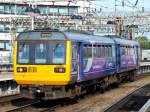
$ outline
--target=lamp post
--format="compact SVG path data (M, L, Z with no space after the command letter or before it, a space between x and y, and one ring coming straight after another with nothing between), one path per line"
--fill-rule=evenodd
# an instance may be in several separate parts
M26 8L25 12L29 15L30 15L31 19L31 30L34 30L34 20L35 16L39 15L40 14L40 10L36 7L37 8L33 8L30 6Z

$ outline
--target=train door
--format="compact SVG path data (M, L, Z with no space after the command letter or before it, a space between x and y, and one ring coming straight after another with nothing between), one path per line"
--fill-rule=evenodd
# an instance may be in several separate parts
M83 56L82 47L82 43L80 42L78 43L72 43L72 74L74 78L74 79L79 81L82 80L83 76L83 71L82 73L83 68L82 70L83 66L82 68L83 64L83 58L82 54Z
M119 53L121 53L121 49L120 44L116 44L115 47L116 45L116 62L117 68L117 72L119 72L121 64L121 60L120 62L121 58L121 54Z
M84 77L83 74L83 44L84 43L80 42L78 44L78 81L82 81Z
M78 74L78 44L76 43L72 43L72 75L74 78L73 79L77 80Z

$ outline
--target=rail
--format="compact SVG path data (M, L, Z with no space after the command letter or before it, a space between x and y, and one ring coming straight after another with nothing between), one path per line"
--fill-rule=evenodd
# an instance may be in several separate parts
M5 111L6 112L22 112L25 111L23 112L28 111L29 112L31 109L33 105L40 103L40 101L36 100L38 101L34 101L25 105L18 107L16 107L16 108Z
M143 108L145 109L145 105L143 105L147 102L149 102L150 94L149 95L150 90L149 87L150 89L150 84L147 84L131 93L119 101L115 104L110 107L106 110L103 112L132 112L130 111L135 112L137 112ZM147 111L143 111L141 112L145 112Z
M40 102L41 101L37 100L27 99L20 96L21 97L18 97L14 96L15 97L11 97L9 100L7 97L7 99L0 102L0 112L19 112L17 111L21 112L19 111L27 110L28 109L29 111L31 106L36 104Z

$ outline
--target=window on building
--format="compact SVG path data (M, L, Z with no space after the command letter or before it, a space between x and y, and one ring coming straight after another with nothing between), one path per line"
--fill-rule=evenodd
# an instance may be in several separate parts
M68 8L67 7L65 8L59 8L59 14L62 15L68 15Z
M6 24L4 26L4 30L5 32L9 32L10 30L10 25Z
M69 15L76 15L78 11L78 9L76 8L70 8L69 6Z
M4 13L8 14L11 13L10 10L10 5L5 5L4 8Z
M10 5L9 8L10 8L10 12L11 14L15 14L15 9L16 11L15 6L16 5Z
M4 30L4 25L2 24L0 24L0 32L3 32Z
M4 5L0 5L0 13L4 13Z
M17 5L16 8L16 14L21 15L27 14L25 12L26 7Z
M39 11L40 9L40 14L49 14L47 13L48 11L48 7L44 6L38 6Z
M57 15L58 13L58 8L49 8L49 11L51 15Z

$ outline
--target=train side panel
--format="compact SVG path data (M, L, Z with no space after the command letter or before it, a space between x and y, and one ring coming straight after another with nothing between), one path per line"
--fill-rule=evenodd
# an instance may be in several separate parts
M138 51L139 47L138 44L133 41L129 40L131 41L123 39L121 41L123 42L124 41L124 43L120 43L116 42L116 47L117 53L116 51L117 58L116 56L117 60L117 72L119 73L123 72L130 71L138 69L139 65L139 58L138 60L139 55ZM125 41L129 41L131 43L127 44Z
M81 67L81 64L83 69L81 69L80 74L81 75L83 75L79 77L83 77L82 81L94 79L114 74L116 71L116 62L115 45L113 44L104 45L102 44L93 44L93 45L89 43L85 44L85 42L83 46L81 49L82 49L82 53L80 54L79 53L75 55L78 56L76 55L80 55L81 58L82 56L82 60L79 61L80 65L78 65L78 58L74 59L75 56L73 56L73 60L72 61L73 65L72 72L72 79L75 80L73 81L78 80L78 66ZM77 50L76 49L76 54L77 52Z

